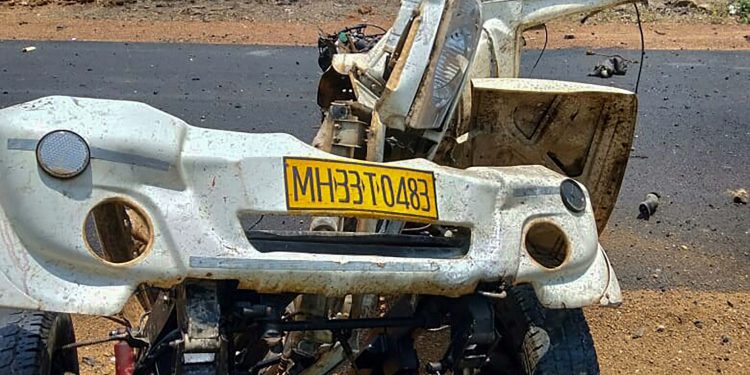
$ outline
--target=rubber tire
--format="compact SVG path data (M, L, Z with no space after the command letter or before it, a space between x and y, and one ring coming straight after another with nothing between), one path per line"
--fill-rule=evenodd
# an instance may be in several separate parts
M0 309L0 373L11 375L52 375L75 374L79 373L77 350L73 349L63 350L57 350L63 345L75 342L75 338L72 321L69 314L11 309Z
M506 298L496 304L496 327L502 339L490 357L490 363L480 372L484 374L569 375L596 375L600 373L598 362L593 340L587 323L581 309L549 309L542 307L530 285L520 285L509 290Z

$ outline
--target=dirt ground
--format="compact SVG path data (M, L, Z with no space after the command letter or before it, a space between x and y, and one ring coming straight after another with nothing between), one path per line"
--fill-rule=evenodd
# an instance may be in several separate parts
M94 1L0 0L0 39L41 40L72 40L222 43L292 45L313 45L320 30L334 31L346 25L364 22L388 26L397 9L398 1L373 1L355 0L343 2L329 0L231 1L194 0L134 1ZM625 303L618 309L586 308L604 374L704 374L709 373L750 374L750 292L725 292L665 289L661 290L624 290ZM727 1L683 1L652 2L642 15L647 49L670 49L750 50L750 27L727 14ZM579 23L581 16L548 24L549 48L583 47L602 48L606 47L639 48L639 36L632 8L628 6L606 11L592 17L584 24ZM79 348L82 374L114 374L112 343ZM86 340L104 337L116 324L103 318L80 316L75 318L77 339ZM540 48L544 42L543 30L526 32L527 47Z
M585 310L593 335L603 374L703 374L714 373L742 375L750 373L750 292L700 292L684 290L657 291L636 290L624 292L624 304L617 309L594 307ZM95 346L79 348L82 375L105 374L114 374L113 343L107 343ZM81 316L75 318L77 340L87 340L103 337L110 330L117 328L116 324L104 318ZM436 342L441 343L446 339L445 334L432 334L418 340L422 349L431 354L440 353L434 348ZM438 358L421 358L431 360Z
M102 1L80 4L72 0L55 2L44 0L28 1L0 0L0 39L41 40L78 40L168 42L200 42L230 44L310 45L315 43L319 30L333 32L345 26L360 23L369 23L387 27L397 11L398 0L383 1L287 0L272 2L260 0L240 1L188 0L153 1L123 1L121 6L104 6ZM736 17L727 15L727 0L711 0L704 2L689 0L658 0L643 10L642 17L647 49L696 49L725 50L750 49L750 26L738 22ZM622 6L592 16L582 25L584 14L548 24L548 48L591 47L639 48L639 36L635 16L631 6ZM544 42L543 30L527 32L526 39L529 48L540 48Z

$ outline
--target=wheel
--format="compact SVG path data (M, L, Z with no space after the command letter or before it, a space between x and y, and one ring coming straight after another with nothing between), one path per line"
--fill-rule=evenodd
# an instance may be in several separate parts
M35 311L28 311L12 309L0 309L0 373L12 375L52 375L75 374L79 372L77 353L75 349L59 350L61 346L75 342L75 338L71 318L69 314Z
M496 327L501 336L501 340L490 357L489 364L481 370L481 374L576 375L600 374L595 348L588 325L581 309L545 309L539 302L532 288L528 285L520 285L509 290L506 298L496 304Z

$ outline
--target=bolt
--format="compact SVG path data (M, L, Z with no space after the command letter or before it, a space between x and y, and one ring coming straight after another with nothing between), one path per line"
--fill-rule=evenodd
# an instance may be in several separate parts
M279 338L281 335L279 331L277 329L273 328L269 328L264 332L263 337L264 339L271 338Z
M280 343L282 339L282 335L281 334L277 329L273 328L267 328L263 334L262 339L266 342L268 346L272 347L279 344Z

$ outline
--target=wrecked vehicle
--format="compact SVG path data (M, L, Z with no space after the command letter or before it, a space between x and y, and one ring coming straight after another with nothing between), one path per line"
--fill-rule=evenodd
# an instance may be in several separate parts
M594 374L599 372L593 342L580 307L592 305L614 306L622 302L618 280L597 238L615 203L631 144L636 114L636 96L628 91L586 84L518 78L521 32L568 14L597 11L624 1L521 0L517 1L404 0L393 26L366 52L332 54L330 65L321 79L318 101L325 115L312 147L286 134L248 134L199 128L141 103L66 97L48 97L0 110L0 275L0 305L9 308L0 319L4 349L0 367L18 373L77 373L76 348L92 342L75 342L68 313L115 316L134 295L145 312L137 322L112 317L124 326L103 339L114 342L117 374L322 374L347 371L371 374L418 373ZM240 216L310 216L310 231L259 230L241 225ZM414 337L448 327L451 332L438 358L420 365Z

